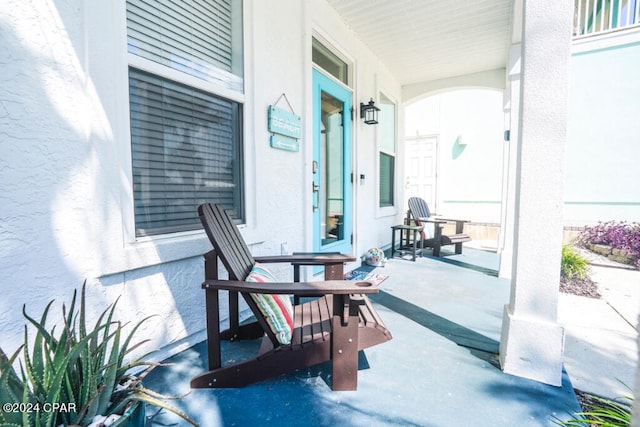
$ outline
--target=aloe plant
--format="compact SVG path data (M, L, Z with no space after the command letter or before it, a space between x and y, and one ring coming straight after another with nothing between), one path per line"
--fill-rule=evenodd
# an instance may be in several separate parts
M48 303L39 321L29 316L23 306L23 315L37 333L30 349L29 328L25 325L24 344L9 358L0 347L0 404L23 404L17 407L39 409L32 411L0 411L0 426L24 426L53 427L61 424L86 426L98 415L122 414L138 405L147 404L163 408L180 416L193 425L198 425L183 412L167 403L169 399L180 398L161 395L144 387L142 380L158 364L143 360L149 353L127 362L125 357L148 340L144 340L132 345L134 334L148 318L141 319L125 337L124 325L113 319L117 302L105 308L92 328L87 324L85 294L86 282L82 290L78 309L75 290L69 309L63 304L62 309L62 324L48 330L46 325L48 314L53 302ZM135 375L130 373L134 368L144 367L143 372ZM13 369L16 362L20 365L19 373Z
M33 398L28 387L24 384L22 380L13 369L12 366L16 359L22 349L22 346L9 358L0 347L0 403L3 409L0 413L0 422L4 424L18 426L22 425L22 414L16 411L8 412L4 411L5 405L17 403L32 404Z

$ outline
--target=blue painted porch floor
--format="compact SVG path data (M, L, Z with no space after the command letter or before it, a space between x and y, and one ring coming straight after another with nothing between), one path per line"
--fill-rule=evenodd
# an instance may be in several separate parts
M380 285L381 293L372 298L380 315L393 335L393 340L361 352L357 392L331 392L330 364L326 363L240 389L194 390L183 399L173 402L204 426L254 426L267 424L277 426L536 426L557 425L555 421L570 419L572 414L580 410L568 376L564 374L561 388L505 374L498 367L497 354L500 337L503 307L509 298L509 283L496 277L498 257L493 253L465 248L463 255L447 255L444 260L426 257L413 261L395 258L375 272L390 276ZM176 365L155 369L145 381L147 386L163 393L176 395L188 392L190 378L206 369L206 348L203 342L167 360ZM258 351L256 342L227 343L223 350L228 360L241 359ZM184 425L176 418L164 412L152 419L154 425Z

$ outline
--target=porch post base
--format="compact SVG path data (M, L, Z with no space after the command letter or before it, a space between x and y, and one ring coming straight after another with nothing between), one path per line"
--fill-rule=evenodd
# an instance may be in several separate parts
M562 386L564 332L564 328L557 323L530 317L520 317L514 314L510 305L505 305L504 312L499 357L501 368L506 373L555 386Z

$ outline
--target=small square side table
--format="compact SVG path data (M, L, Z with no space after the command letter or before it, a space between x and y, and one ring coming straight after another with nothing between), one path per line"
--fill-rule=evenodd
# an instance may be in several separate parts
M402 225L396 225L391 227L392 231L392 239L391 258L393 258L397 252L401 256L408 254L412 254L412 260L415 261L417 255L422 256L423 246L424 248L423 232L423 226ZM399 246L396 250L396 233L399 232ZM403 233L407 232L406 240L403 245ZM419 248L418 246L418 242L420 242Z

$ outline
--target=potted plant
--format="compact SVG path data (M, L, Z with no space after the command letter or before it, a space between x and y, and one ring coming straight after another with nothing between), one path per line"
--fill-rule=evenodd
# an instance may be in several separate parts
M163 408L180 416L193 425L198 425L183 412L168 404L166 400L179 398L163 396L144 387L142 380L158 364L143 360L149 353L130 361L125 356L148 340L132 344L133 335L148 318L140 320L125 337L124 325L113 319L117 301L102 312L94 326L87 324L84 282L78 309L75 291L69 308L62 304L62 324L48 329L46 324L48 313L54 301L49 302L39 320L32 318L23 306L23 314L35 331L35 338L30 342L29 329L25 324L24 343L9 358L0 347L0 403L3 409L0 413L0 426L24 426L53 427L61 425L70 426L144 426L145 420L144 407L148 404ZM17 361L19 365L19 372L13 368ZM143 370L138 373L131 373L136 370Z

